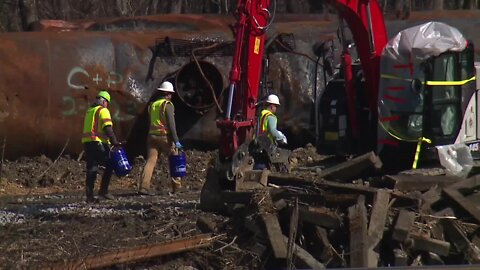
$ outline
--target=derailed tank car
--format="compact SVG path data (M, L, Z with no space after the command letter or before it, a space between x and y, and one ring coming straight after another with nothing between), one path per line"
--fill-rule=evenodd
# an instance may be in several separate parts
M219 134L215 121L220 114L230 71L234 36L231 26L234 21L231 16L197 15L164 15L144 17L104 19L93 21L41 21L36 24L34 32L0 33L0 57L2 64L0 75L0 142L5 142L5 158L14 158L25 155L45 154L56 157L65 146L65 154L78 155L82 150L80 139L84 113L99 89L106 88L111 91L113 101L111 107L115 130L121 140L129 140L129 153L135 154L143 151L147 125L145 107L154 89L164 80L169 80L175 84L178 92L174 98L179 136L187 146L214 148L218 146ZM328 40L336 41L337 23L318 15L298 16L278 16L267 33L266 54L269 61L269 68L262 87L267 87L280 96L283 105L279 109L280 129L286 131L291 147L302 146L309 142L315 142L315 121L313 103L315 95L320 96L324 85L323 69L317 65L318 58L313 52L313 44ZM478 43L478 35L471 30L475 27L458 19L448 22L455 26ZM402 29L409 26L409 21L397 21L387 28ZM414 24L423 19L416 16Z
M99 89L108 88L112 95L111 108L115 131L122 140L129 140L130 149L142 149L145 133L145 106L155 88L165 79L175 83L177 94L174 99L178 128L182 141L216 146L219 134L214 121L220 112L231 62L233 36L230 17L183 15L166 15L157 17L102 20L90 22L43 21L36 25L37 32L5 33L0 35L0 58L3 64L0 74L0 116L1 138L6 142L5 157L14 158L24 155L34 155L44 153L54 157L65 147L65 153L76 155L82 151L80 139L84 113ZM285 125L291 125L293 132L301 132L309 128L310 110L299 109L312 102L311 97L314 62L300 54L309 54L311 50L310 43L321 38L332 38L332 22L317 20L307 30L295 17L277 25L272 34L272 54L270 64L272 88L286 99L282 115ZM311 39L303 42L299 37ZM290 34L299 31L298 37Z

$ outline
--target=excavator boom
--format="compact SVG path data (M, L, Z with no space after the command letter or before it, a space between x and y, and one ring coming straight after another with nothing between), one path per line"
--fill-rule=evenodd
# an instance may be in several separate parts
M240 145L252 137L255 124L255 107L258 97L264 51L265 31L269 22L270 16L269 8L271 0L239 0L235 14L237 20L235 26L235 49L232 62L228 95L224 118L216 122L221 131L220 155L222 159L230 160ZM341 18L346 21L351 30L363 68L368 94L368 103L371 112L375 118L377 114L378 80L379 76L379 58L382 51L387 42L387 36L382 11L377 1L371 0L327 0L329 4L336 8ZM354 134L358 134L358 129L355 110L356 93L352 73L352 59L347 49L343 49L342 59L345 78L345 86L347 94L350 123Z
M373 118L377 118L377 104L379 84L380 58L383 49L388 41L385 23L382 11L377 0L327 0L327 2L337 10L341 20L345 20L350 28L361 63L364 74L367 98L368 102L368 106ZM342 55L342 65L344 74L349 118L352 131L354 138L358 138L358 123L355 109L356 95L352 70L352 59L345 43Z
M242 0L237 2L237 8L235 14L237 21L235 25L235 48L230 75L228 98L224 119L217 121L217 126L221 129L220 157L225 160L230 160L237 150L239 146L247 140L252 138L256 120L255 117L255 108L259 89L264 51L265 30L269 21L270 15L268 8L270 4L270 0Z
M271 19L269 10L270 0L238 0L235 15L237 20L234 27L235 33L235 48L232 61L227 102L223 118L217 121L217 125L220 129L221 135L219 154L220 171L225 172L226 178L230 180L234 180L237 168L236 156L240 146L252 139L256 123L256 106L258 98L264 53L265 32ZM385 26L382 13L377 1L357 0L326 1L337 9L342 21L346 21L350 28L361 60L368 91L368 104L372 115L376 116L377 97L378 93L379 61L380 54L387 41ZM349 117L351 128L354 134L358 134L355 108L356 92L353 79L352 60L347 48L344 46L342 58L345 80L345 89L348 102Z

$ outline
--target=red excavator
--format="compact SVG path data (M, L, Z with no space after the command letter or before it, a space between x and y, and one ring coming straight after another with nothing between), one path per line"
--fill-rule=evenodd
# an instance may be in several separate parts
M443 23L431 22L405 29L388 41L382 13L377 1L360 0L356 1L327 1L335 6L341 16L348 24L354 43L360 61L352 61L349 48L353 46L341 35L343 44L342 59L342 72L328 83L322 96L316 105L319 113L317 147L320 152L335 154L356 154L374 150L381 158L387 171L416 168L419 161L434 164L438 162L437 146L464 143L469 146L474 157L478 156L479 133L476 114L477 108L477 91L480 87L475 84L475 76L479 71L475 71L473 43L467 41L458 30Z
M476 114L475 69L473 59L473 44L469 42L455 42L461 39L454 30L455 47L444 46L434 52L417 49L417 43L428 43L432 40L415 40L409 32L388 42L382 11L376 0L327 0L337 10L340 18L340 39L343 46L340 69L327 84L324 92L315 104L318 108L318 128L317 149L338 154L351 154L374 151L398 162L404 155L411 164L415 157L429 153L430 146L456 143L468 127L470 134L472 129L471 116ZM235 26L236 41L230 76L230 83L224 118L216 122L221 131L221 144L215 164L209 171L201 196L201 205L206 210L218 209L217 201L220 189L235 190L258 159L269 164L268 168L279 170L288 170L288 157L289 151L277 147L255 135L258 113L257 102L267 94L261 80L266 64L264 60L265 32L271 22L274 8L270 6L270 0L239 0L235 15L237 19ZM433 25L431 28L412 29L418 33L431 31L435 34L451 31L446 25ZM343 21L347 23L353 42L347 42ZM327 51L326 46L318 46L319 57ZM359 61L352 59L351 51L355 47ZM475 138L478 147L477 125L475 117ZM419 51L421 62L416 62ZM386 51L385 62L381 54ZM410 46L405 40L413 42ZM451 39L444 43L448 45Z

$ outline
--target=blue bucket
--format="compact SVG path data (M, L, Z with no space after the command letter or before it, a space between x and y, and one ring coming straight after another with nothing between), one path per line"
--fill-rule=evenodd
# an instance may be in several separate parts
M179 154L177 155L170 155L169 157L170 173L171 177L182 177L186 176L186 156L184 152L179 152Z
M110 162L111 162L116 175L120 177L127 175L132 169L132 167L129 162L127 158L125 150L121 147L118 147L111 150L110 155Z

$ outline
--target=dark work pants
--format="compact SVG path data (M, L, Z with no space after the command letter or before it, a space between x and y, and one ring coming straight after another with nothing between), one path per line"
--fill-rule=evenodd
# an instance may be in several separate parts
M108 194L108 188L112 174L113 168L109 161L110 148L108 144L97 142L88 142L84 143L84 147L86 158L86 197L93 197L94 187L98 171L99 165L104 165L105 169L102 178L99 191L99 194Z

